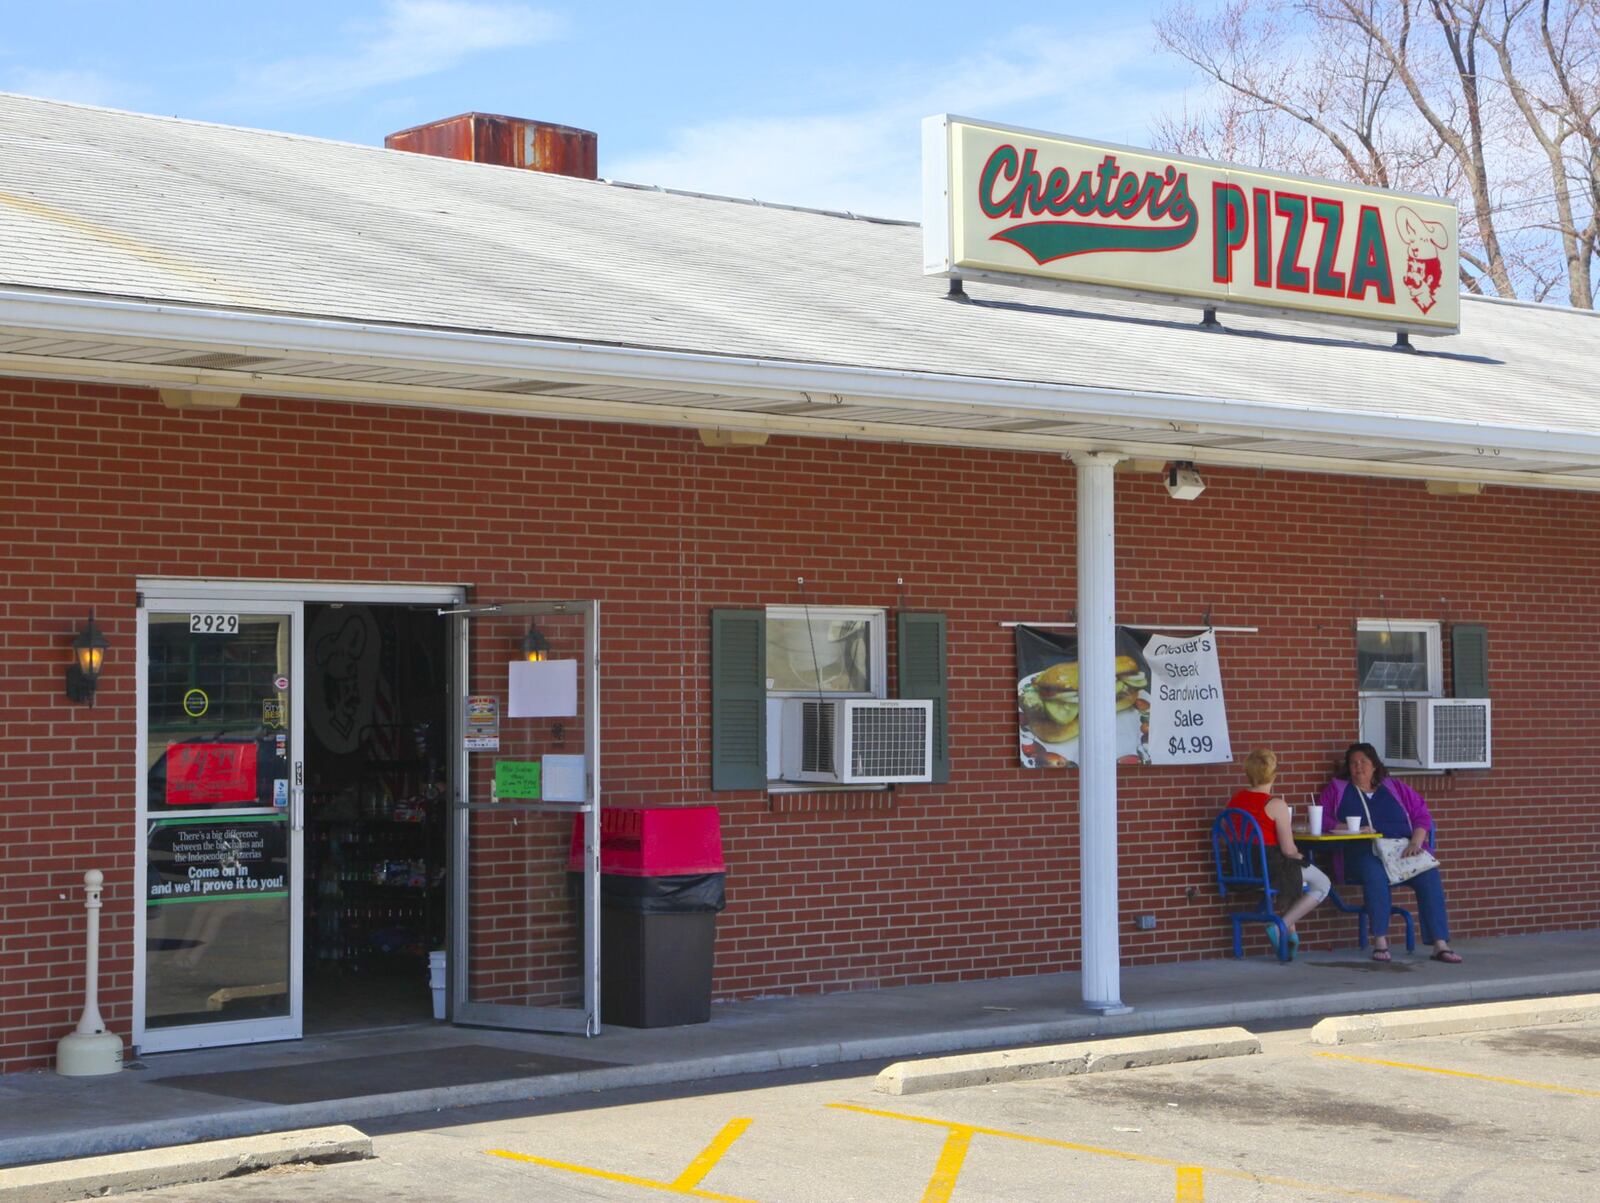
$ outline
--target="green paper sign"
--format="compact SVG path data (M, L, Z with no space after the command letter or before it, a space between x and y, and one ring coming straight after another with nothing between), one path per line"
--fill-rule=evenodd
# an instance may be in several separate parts
M495 767L495 796L501 800L539 800L541 796L541 763L535 762L497 761Z

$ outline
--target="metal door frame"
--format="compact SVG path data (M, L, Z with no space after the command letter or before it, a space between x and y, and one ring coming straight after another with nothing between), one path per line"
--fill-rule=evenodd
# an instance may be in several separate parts
M454 1023L511 1029L598 1035L601 1030L600 999L599 833L600 815L599 601L593 599L478 606L439 611L453 617L457 676L451 735L453 788L450 861L449 1017ZM469 946L470 820L473 811L513 810L584 815L583 928L581 948L584 982L583 1008L468 1002ZM474 802L469 797L469 754L464 739L462 709L470 687L470 624L473 617L530 617L581 614L584 620L584 736L586 799L583 803L516 803Z
M318 603L440 605L459 604L466 596L466 586L453 585L160 578L142 578L137 581L136 694L136 833L134 895L131 902L134 913L133 1017L131 1041L136 1054L303 1038L304 1000L304 788L305 604ZM236 609L240 613L292 613L290 714L295 740L291 747L290 825L291 907L290 1017L282 1018L145 1030L146 912L143 893L147 870L148 776L143 760L148 739L146 705L148 666L147 615L151 610L170 611L187 606ZM218 811L218 818L236 812Z
M136 785L137 814L134 886L134 988L131 1042L140 1053L168 1051L302 1038L303 1030L303 981L304 667L304 603L288 596L248 599L238 595L194 589L142 591L137 614L136 669L137 678ZM289 678L289 794L286 821L289 883L288 912L289 940L287 972L288 1012L284 1016L146 1029L146 985L148 968L146 896L149 824L152 817L148 797L148 724L149 614L222 608L246 616L287 616L290 624ZM219 807L204 813L221 821L234 816L259 816L264 808L258 807Z

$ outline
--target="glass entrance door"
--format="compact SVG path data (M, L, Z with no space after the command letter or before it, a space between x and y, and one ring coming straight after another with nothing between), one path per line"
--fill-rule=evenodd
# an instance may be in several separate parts
M302 1025L301 949L303 788L302 711L302 612L299 603L231 602L213 599L162 598L140 612L139 881L144 893L136 908L134 1044L149 1052L300 1037Z

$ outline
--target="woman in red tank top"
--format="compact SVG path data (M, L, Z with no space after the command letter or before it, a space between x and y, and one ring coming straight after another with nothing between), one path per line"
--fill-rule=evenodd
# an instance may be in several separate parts
M1245 759L1244 768L1249 787L1236 793L1228 804L1252 815L1260 826L1274 888L1289 904L1281 917L1289 933L1291 958L1298 945L1295 923L1326 898L1331 887L1329 880L1321 870L1305 862L1294 841L1289 808L1286 802L1272 793L1277 767L1277 756L1271 749L1257 748ZM1278 937L1276 926L1268 924L1266 933L1276 949Z

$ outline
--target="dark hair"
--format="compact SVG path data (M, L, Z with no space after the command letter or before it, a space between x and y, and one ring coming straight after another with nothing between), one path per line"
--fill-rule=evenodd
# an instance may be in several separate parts
M1358 752L1366 756L1374 765L1373 785L1377 785L1385 780L1389 772L1374 746L1366 742L1357 742L1348 746L1335 771L1335 778L1349 780L1349 759L1351 755Z

